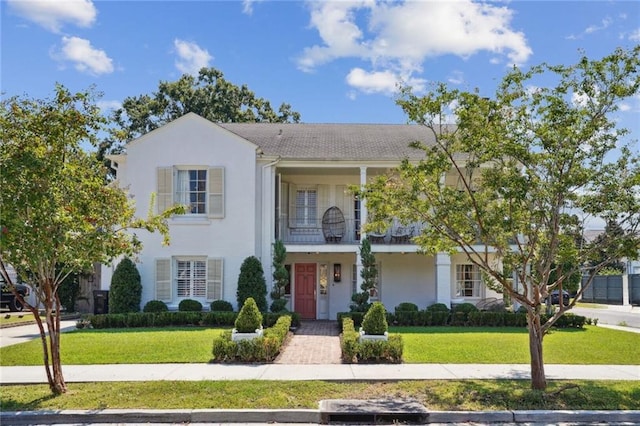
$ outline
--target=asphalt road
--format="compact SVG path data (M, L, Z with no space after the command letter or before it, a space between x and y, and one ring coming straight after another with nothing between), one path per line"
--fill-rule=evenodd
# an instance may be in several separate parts
M599 324L604 324L640 328L640 307L616 306L607 305L601 308L596 308L574 307L570 312L583 316L591 318L597 318Z

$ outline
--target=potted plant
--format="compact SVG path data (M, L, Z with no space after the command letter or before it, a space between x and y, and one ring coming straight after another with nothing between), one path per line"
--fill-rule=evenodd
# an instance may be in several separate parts
M360 331L360 335L359 340L388 340L388 324L386 318L386 311L384 305L380 302L374 302L364 317Z
M232 341L247 340L259 337L263 335L262 322L263 318L254 299L250 297L245 300L245 301L234 324L236 326L232 331Z

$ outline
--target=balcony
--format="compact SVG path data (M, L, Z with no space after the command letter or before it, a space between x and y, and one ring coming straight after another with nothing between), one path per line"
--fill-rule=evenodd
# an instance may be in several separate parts
M276 238L282 240L285 244L294 245L359 245L361 237L360 230L360 219L344 218L344 231L331 233L326 231L326 226L323 228L322 220L317 220L310 223L301 224L293 223L285 217L279 220L276 229ZM373 245L416 245L412 242L412 238L420 233L422 227L415 225L405 226L397 225L383 233L369 233L368 238Z

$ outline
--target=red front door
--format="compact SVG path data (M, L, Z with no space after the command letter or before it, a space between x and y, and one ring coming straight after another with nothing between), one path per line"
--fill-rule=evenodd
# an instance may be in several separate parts
M302 319L316 319L316 263L307 263L303 264L295 264L295 306L294 310L300 314Z

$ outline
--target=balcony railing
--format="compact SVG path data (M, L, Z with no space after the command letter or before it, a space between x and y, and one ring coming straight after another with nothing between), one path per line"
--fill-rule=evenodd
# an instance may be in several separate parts
M311 245L328 244L360 244L361 235L360 230L360 221L353 219L345 219L343 232L337 232L334 228L330 233L323 226L320 220L316 220L309 223L295 223L285 218L281 218L278 223L276 238L280 239L287 244L307 244ZM407 226L397 225L389 229L383 233L369 233L368 238L372 244L414 244L412 238L420 233L421 227L414 225Z

